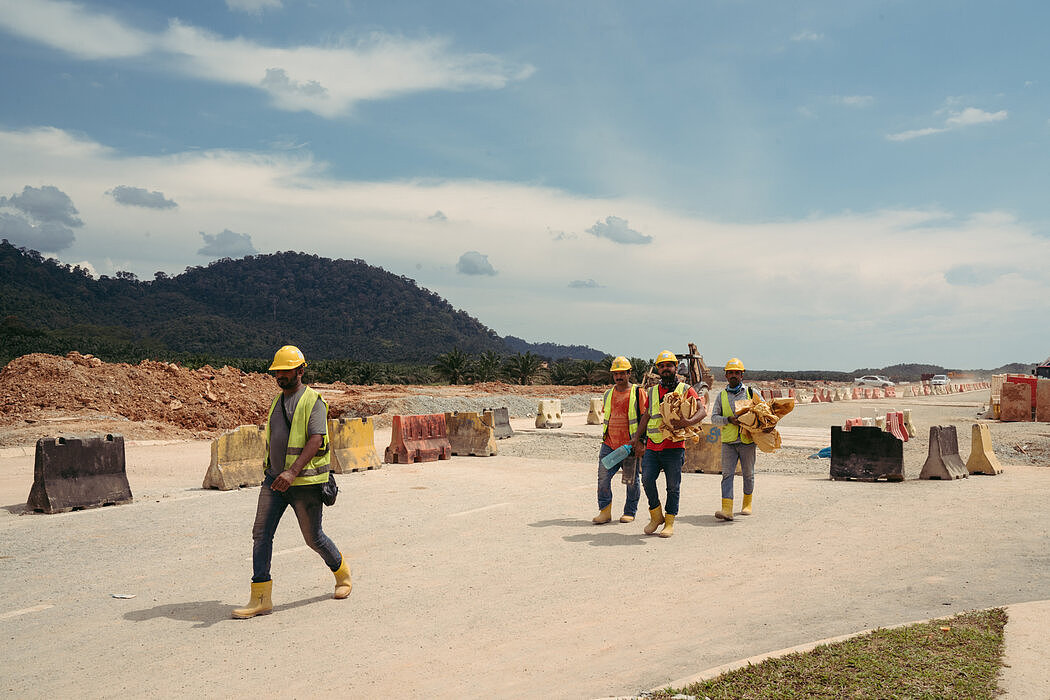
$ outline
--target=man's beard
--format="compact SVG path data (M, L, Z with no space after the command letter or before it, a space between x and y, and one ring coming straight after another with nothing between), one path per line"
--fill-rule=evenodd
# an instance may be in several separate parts
M672 372L665 374L661 374L661 385L666 389L670 390L677 387L678 381L677 375Z
M293 388L296 386L298 379L297 377L280 377L276 379L277 383L282 390L288 390Z

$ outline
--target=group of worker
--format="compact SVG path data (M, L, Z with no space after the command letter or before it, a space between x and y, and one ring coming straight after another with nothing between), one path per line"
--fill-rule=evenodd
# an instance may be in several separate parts
M264 479L259 494L253 530L253 573L249 604L231 611L234 618L245 619L273 612L271 566L274 534L289 505L295 514L306 544L320 555L335 577L334 599L346 599L353 589L349 567L341 552L322 529L323 487L329 480L331 459L327 430L327 405L317 392L301 382L307 364L302 352L295 345L279 348L269 368L281 390L272 400L265 425ZM611 521L612 477L622 469L628 495L620 522L634 521L640 495L639 480L647 495L650 519L643 532L670 538L678 511L685 442L670 439L662 427L661 404L670 392L685 398L699 398L694 389L678 379L676 355L666 350L657 356L655 366L661 381L646 392L629 381L631 366L625 357L614 358L611 368L615 386L604 394L604 439L599 453L598 486L599 514L593 520L597 525ZM715 515L724 520L733 520L733 477L738 457L744 474L744 507L740 514L750 514L755 458L754 444L739 430L734 411L735 400L754 394L741 383L744 367L735 357L725 367L729 384L712 410L712 422L722 428L722 509ZM699 424L708 413L699 400L684 404L697 406L691 416L669 419L671 430L678 430ZM632 456L607 470L600 460L617 448L630 444ZM656 482L661 471L665 476L666 501L661 505Z
M661 406L669 393L677 393L680 397L699 399L695 389L680 379L678 372L678 357L665 349L656 357L655 366L660 382L646 391L630 382L631 364L625 357L615 357L610 367L614 386L603 395L603 440L599 453L597 494L599 513L591 521L597 525L612 521L612 478L622 470L621 481L628 486L621 524L635 520L640 494L639 481L647 496L650 521L644 528L645 534L667 538L673 535L674 522L679 510L681 478L685 457L685 440L676 440L668 433L699 424L707 415L707 408L699 400L682 404L696 407L690 416L668 419L670 431L664 429ZM713 402L710 421L721 430L721 508L714 515L718 520L731 521L734 517L734 477L738 460L743 477L744 495L740 515L751 515L756 455L755 444L740 426L735 408L738 401L754 398L756 392L743 384L744 366L738 358L731 358L725 366L727 385ZM630 445L630 456L615 465L605 466L602 459L624 445ZM661 505L657 483L660 472L664 472L666 499Z

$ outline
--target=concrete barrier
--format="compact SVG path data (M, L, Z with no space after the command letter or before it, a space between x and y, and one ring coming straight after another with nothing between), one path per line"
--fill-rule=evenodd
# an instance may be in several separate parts
M990 430L986 424L972 424L971 452L965 466L969 474L996 475L1002 473L1003 469L998 459L994 453Z
M560 399L541 399L539 403L537 411L535 426L542 429L558 428L562 426L562 416L561 403Z
M899 439L903 442L907 442L909 438L908 433L904 425L903 413L899 411L891 411L886 414L886 430L895 437Z
M685 461L683 465L683 472L694 473L721 474L721 428L710 423L701 423L699 427L701 431L700 439L697 443L690 440L685 440ZM735 474L742 474L738 459Z
M1039 378L1036 385L1035 396L1036 405L1035 410L1035 420L1039 422L1050 422L1050 379Z
M332 458L331 467L333 472L340 474L381 468L381 462L375 447L375 439L374 422L372 417L342 418L328 420L328 434Z
M1028 384L1011 382L1007 381L1001 386L1000 407L1000 420L1006 422L1030 422L1032 418L1032 387Z
M874 481L883 478L889 481L900 481L904 480L903 467L903 442L877 427L865 426L852 426L848 432L842 426L831 426L831 456L830 477L835 480L847 480Z
M76 436L39 439L36 444L33 482L27 502L27 509L50 514L127 503L133 500L126 473L124 442L123 436L111 434L102 437L82 437Z
M429 414L425 415L394 416L392 420L391 444L385 449L384 459L386 463L410 464L416 462L428 462L451 458L451 446L448 439L444 414Z
M587 425L598 425L602 424L604 416L604 406L602 398L592 398L589 402L589 409L587 419Z
M903 415L904 424L910 438L914 438L917 434L914 426L911 419L911 409L905 409L902 411Z
M202 484L203 489L233 490L238 488L260 486L264 477L264 464L266 453L264 425L242 425L212 440L210 463Z
M857 417L846 419L843 429L848 432L851 428L864 425L863 418Z
M920 474L919 478L926 480L949 480L967 478L969 474L959 455L958 441L956 428L953 424L949 426L931 426L930 432L928 456Z
M498 451L492 419L492 414L487 412L480 416L475 412L446 412L444 416L452 455L492 456L497 455Z
M497 440L508 438L513 436L514 432L509 422L509 412L507 406L498 408L486 409L484 413L492 415L492 424L494 429L494 433Z

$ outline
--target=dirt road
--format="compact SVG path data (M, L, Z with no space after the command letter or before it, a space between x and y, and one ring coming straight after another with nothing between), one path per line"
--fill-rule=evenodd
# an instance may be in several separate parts
M596 697L636 692L728 661L865 628L1050 597L1049 468L1010 461L1008 442L1031 444L1032 427L992 426L1006 473L951 482L917 481L926 450L919 441L906 448L903 484L828 481L826 461L806 457L827 442L820 428L866 412L855 402L798 407L782 425L789 446L774 456L760 455L754 515L724 524L711 516L718 505L718 475L686 474L676 535L667 540L642 535L643 521L594 527L597 430L575 415L556 433L523 433L500 444L501 456L384 468L342 477L340 502L325 513L325 527L352 565L355 589L347 601L330 600L333 578L287 517L277 535L273 568L275 614L243 622L229 619L231 609L247 601L255 488L225 493L199 489L209 459L207 441L128 445L128 471L135 503L60 515L20 515L32 481L32 449L0 449L0 619L5 639L0 689L12 696L445 697ZM952 401L913 400L913 420L922 432L932 424L958 423L963 459L968 455L969 426L981 397L962 395ZM623 488L616 484L614 509L622 506Z

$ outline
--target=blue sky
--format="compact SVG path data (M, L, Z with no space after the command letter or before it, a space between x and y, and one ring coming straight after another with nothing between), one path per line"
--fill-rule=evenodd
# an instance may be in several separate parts
M417 280L500 333L645 357L695 341L712 365L737 355L751 368L849 370L912 361L969 369L1040 360L1049 355L1050 243L1050 50L1044 36L1050 12L1046 2L613 2L301 2L297 0L109 1L0 0L0 237L103 275L126 269L144 279L227 257L294 249L334 258L359 258Z

